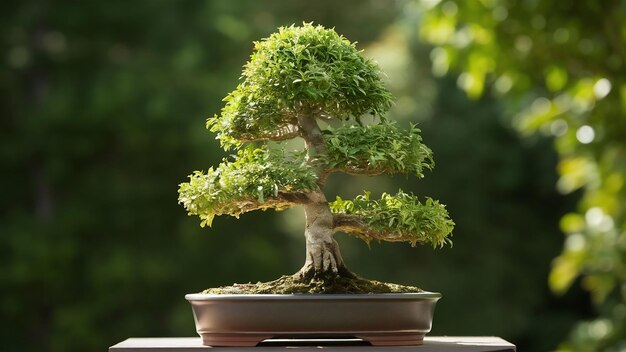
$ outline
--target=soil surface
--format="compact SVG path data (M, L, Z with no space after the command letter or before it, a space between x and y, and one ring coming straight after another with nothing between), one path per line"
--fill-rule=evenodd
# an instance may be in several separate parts
M284 276L271 282L264 282L240 284L215 288L210 288L201 292L205 294L358 294L391 293L413 293L424 292L420 288L376 281L360 278L350 278L333 275L329 275L310 279L304 279L294 276Z

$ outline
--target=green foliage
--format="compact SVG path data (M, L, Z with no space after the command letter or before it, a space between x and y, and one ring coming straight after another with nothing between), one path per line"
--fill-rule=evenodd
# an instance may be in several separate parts
M395 7L379 7L353 0L334 2L189 1L160 1L46 2L26 0L0 2L0 93L0 173L4 185L0 197L0 311L2 351L99 351L131 336L188 336L194 333L193 319L183 295L206 285L220 285L233 278L248 280L277 276L301 260L284 254L300 244L267 214L252 215L237 222L224 221L214 225L214 232L239 233L244 228L255 229L244 236L202 236L195 220L184 216L185 210L175 204L172 186L181 182L191 167L221 160L222 153L202 127L198 117L220 109L219 100L236 85L241 66L249 55L249 41L266 35L283 23L302 22L302 16L332 26L367 45L393 17Z
M368 226L357 225L353 227L347 226L349 232L358 236L368 243L372 240L378 240L398 242L409 242L413 247L418 243L429 243L434 247L442 247L445 243L452 243L448 237L454 228L454 223L450 218L445 206L428 197L423 204L416 196L400 191L395 195L383 193L379 200L370 200L370 192L366 192L362 195L357 196L354 200L347 200L337 197L334 202L330 203L331 211L335 214L354 216L357 223L363 223Z
M341 120L341 127L323 129L321 154L316 155L318 146L307 146L307 159L283 160L286 156L270 152L268 148L253 150L251 146L240 152L234 162L224 162L216 169L209 169L207 173L197 172L190 176L190 182L179 185L179 200L191 215L200 215L202 226L211 224L215 215L227 214L235 216L250 210L288 207L293 201L280 194L298 193L302 194L317 187L314 182L323 174L339 171L351 174L414 174L419 178L423 177L423 169L433 169L432 151L423 144L419 129L412 124L407 132L399 129L395 123L384 120L381 114L390 108L391 94L383 87L378 67L371 61L363 58L352 43L332 30L305 23L301 26L280 27L278 32L255 44L255 49L243 72L243 82L225 98L226 104L221 114L208 120L207 127L217 134L224 147L240 147L245 142L289 139L298 136L302 127L299 117ZM395 196L384 194L380 201L369 201L369 193L352 201L344 201L339 198L330 207L342 214L368 217L368 227L358 231L359 237L368 242L372 239L416 243L427 242L436 247L444 244L454 225L444 207L430 198L423 204L413 196L401 192ZM359 116L367 112L380 116L382 123L363 126ZM358 125L349 120L353 117Z
M405 174L413 174L419 178L424 177L424 169L432 170L434 163L431 150L423 144L419 129L414 124L407 130L399 129L394 122L384 122L376 125L358 126L352 125L326 130L324 136L324 143L326 147L326 154L319 158L329 170L336 170L352 174L367 174L371 175L383 173L392 174L400 173Z
M340 119L357 118L366 113L381 115L387 111L391 104L391 95L383 84L378 66L372 61L364 58L352 43L331 29L306 23L300 26L281 27L278 32L254 44L254 51L242 74L243 82L223 100L227 102L220 115L209 119L206 126L217 133L223 146L237 145L239 141L246 140L291 138L297 115L314 113L318 117L329 119L334 118Z
M541 145L530 148L498 125L497 102L486 99L466 103L452 87L441 88L441 102L429 101L438 90L427 73L423 47L398 40L397 29L415 28L415 23L392 23L393 15L411 13L398 2L349 0L339 1L160 1L46 2L25 0L1 2L3 59L0 63L0 112L0 170L5 186L0 197L0 321L5 321L0 336L6 351L97 351L132 336L188 336L195 332L189 306L181 297L192 290L232 283L233 278L248 280L271 279L300 264L301 237L288 234L288 227L269 211L215 224L212 231L223 234L247 232L244 236L202 236L196 220L180 215L185 211L174 204L172 188L193 167L221 160L222 154L198 123L198 117L220 109L219 100L235 86L243 63L249 55L249 41L269 34L280 24L311 20L334 27L374 55L383 67L401 65L399 78L407 78L417 93L404 97L419 104L421 114L404 114L415 122L417 116L430 116L428 107L438 110L434 119L420 122L426 142L437 153L438 169L417 185L412 178L367 179L377 186L389 183L417 193L423 188L445 201L457 222L455 248L442 256L428 249L383 244L360 256L361 241L338 235L345 258L353 268L372 276L439 290L447 297L436 313L433 335L498 334L518 344L518 350L547 351L553 348L522 348L552 341L585 305L579 302L563 307L543 292L544 265L556 250L550 224L567 203L549 188L553 177L550 151ZM329 189L360 186L363 180L337 185L337 175L328 182ZM395 83L390 87L396 96L403 93L392 70L387 71ZM409 47L416 50L406 63L402 55ZM532 256L534 265L524 265L523 260ZM503 283L514 288L502 291ZM385 47L382 57L375 53Z
M590 292L602 318L589 324L581 324L574 332L567 348L577 350L612 351L625 347L615 342L626 337L626 314L613 314L612 310L626 310L626 204L626 118L626 47L624 37L626 30L626 9L623 1L527 2L500 0L487 2L446 1L428 10L421 28L421 36L437 46L432 52L434 72L442 75L452 68L460 71L458 85L472 97L479 97L492 81L495 94L507 94L510 109L519 112L513 122L523 134L551 134L560 157L558 189L562 194L583 190L578 212L569 214L560 222L567 237L562 254L554 260L549 282L554 292L564 294L579 277L583 287ZM600 333L591 332L593 326L599 326Z
M316 188L315 182L317 177L313 169L302 165L303 158L299 155L287 155L282 151L276 151L265 148L255 148L250 146L238 151L233 161L224 160L216 169L211 168L205 173L198 171L191 175L189 182L180 184L179 191L179 203L183 204L189 215L198 215L202 221L201 226L212 226L212 221L215 216L224 214L238 217L240 214L251 210L273 208L281 210L297 202L288 196L295 196Z

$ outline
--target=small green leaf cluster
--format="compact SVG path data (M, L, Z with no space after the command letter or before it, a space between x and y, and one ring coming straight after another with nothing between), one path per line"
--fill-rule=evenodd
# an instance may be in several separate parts
M338 197L335 201L330 203L331 211L336 214L342 214L356 216L368 226L355 227L353 233L367 242L371 240L377 240L407 242L414 246L418 243L429 243L436 247L440 247L452 241L447 236L451 234L455 224L450 218L446 208L436 200L429 198L423 203L414 195L405 193L401 190L395 195L383 193L379 200L370 200L370 192L366 192L362 195L357 196L354 200L345 200Z
M301 165L303 159L302 155L288 155L282 151L274 151L266 147L261 149L250 146L238 151L233 161L224 160L217 168L211 168L205 173L197 171L190 175L190 181L179 185L179 201L186 209L190 215L198 215L202 221L201 226L211 225L213 218L217 215L229 215L237 217L242 213L253 210L270 208L283 209L296 203L286 195L305 194L316 187L317 176L312 168Z
M281 27L278 32L256 43L253 53L242 74L243 82L223 100L227 102L220 115L208 120L207 127L217 134L223 145L237 145L237 140L254 140L261 136L275 136L278 129L288 130L296 124L296 117L304 113L316 115L328 119L334 118L341 119L357 118L367 113L381 116L390 108L392 96L384 86L379 67L371 60L364 58L352 43L332 29L305 23L301 26Z
M321 159L329 170L337 170L352 174L367 174L371 175L383 173L390 174L413 174L420 178L424 177L424 169L432 170L434 163L432 151L422 143L421 132L414 124L407 130L399 129L394 122L384 122L376 125L358 126L345 126L325 131L324 142L326 149L325 155Z

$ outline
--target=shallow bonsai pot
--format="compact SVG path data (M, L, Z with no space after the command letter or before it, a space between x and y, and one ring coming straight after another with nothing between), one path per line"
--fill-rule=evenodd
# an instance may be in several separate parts
M355 337L368 341L375 346L397 346L420 345L425 335L431 330L432 318L436 302L441 298L441 294L429 292L415 293L383 294L359 294L233 295L187 294L185 297L192 305L197 331L206 346L254 346L264 340L272 338L340 338Z

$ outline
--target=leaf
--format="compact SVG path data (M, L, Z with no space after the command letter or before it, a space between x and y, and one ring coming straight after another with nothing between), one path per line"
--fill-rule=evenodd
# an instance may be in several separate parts
M330 204L332 212L358 216L366 222L370 228L358 230L358 237L366 241L371 239L380 240L404 241L413 245L417 243L430 243L434 247L439 247L452 242L448 239L454 227L454 222L450 219L447 211L444 206L428 197L423 205L415 196L400 191L394 195L385 193L377 200L371 198L370 192L365 192L351 201L339 198Z
M433 169L432 151L422 143L419 129L413 126L407 131L400 130L393 122L360 127L352 126L344 126L327 131L323 136L327 154L319 160L326 164L327 168L341 171L345 170L351 173L360 173L367 174L373 172L378 173L382 171L389 174L402 173L407 174L411 173L423 178L423 169Z
M179 201L187 210L190 215L199 215L204 225L210 225L214 216L226 214L237 217L244 211L270 207L285 208L291 204L280 200L278 196L281 191L296 193L306 191L316 187L315 182L317 178L315 170L302 164L304 155L300 153L291 154L279 150L271 151L266 148L248 147L238 151L236 155L229 160L225 160L215 169L211 168L206 173L196 172L189 176L189 182L183 183L179 186ZM273 193L274 198L266 198ZM242 204L247 204L244 210Z
M212 118L208 124L224 148L238 148L242 141L263 139L290 125L293 119L293 110L302 106L314 104L320 111L319 116L325 116L340 120L355 119L370 111L380 115L389 110L393 97L385 87L379 67L367 59L347 40L333 30L305 23L301 26L282 27L275 33L255 44L250 60L244 66L241 83L223 99L226 103L218 116ZM288 134L285 138L295 138L294 134Z

